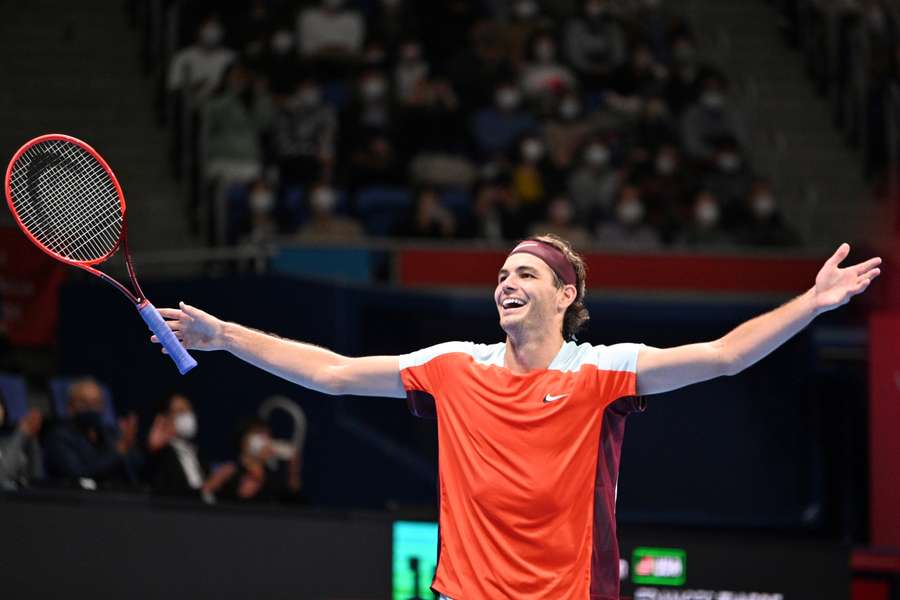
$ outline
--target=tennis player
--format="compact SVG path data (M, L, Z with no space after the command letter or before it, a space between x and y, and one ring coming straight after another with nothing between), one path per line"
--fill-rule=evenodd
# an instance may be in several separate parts
M615 524L615 495L625 416L642 408L641 396L665 392L724 375L735 375L761 359L809 324L818 314L841 306L866 289L879 272L879 257L845 268L838 267L851 250L846 243L823 265L809 291L776 309L744 323L718 340L662 349L628 342L607 346L570 341L589 316L584 304L585 264L565 240L549 235L525 240L514 247L500 269L494 299L506 342L489 345L452 341L400 356L345 357L320 347L281 338L222 320L189 305L160 311L189 350L225 350L258 367L303 386L323 393L409 398L413 412L421 410L423 397L433 399L438 424L440 500L440 548L433 590L451 600L615 600L619 599L618 549Z

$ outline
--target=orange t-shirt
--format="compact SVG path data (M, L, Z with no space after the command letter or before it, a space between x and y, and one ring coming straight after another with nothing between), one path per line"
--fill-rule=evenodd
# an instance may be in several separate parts
M614 512L619 459L625 416L642 407L636 395L636 363L640 344L596 346L566 342L548 368L517 375L504 367L505 344L486 345L450 341L400 357L401 379L411 399L420 393L434 397L438 424L440 497L440 537L438 565L432 589L456 600L619 600L619 565Z

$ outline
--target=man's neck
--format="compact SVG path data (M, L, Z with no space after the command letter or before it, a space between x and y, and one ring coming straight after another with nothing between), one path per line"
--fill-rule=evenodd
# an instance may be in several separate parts
M506 343L505 367L516 373L525 373L537 369L546 369L559 352L564 342L561 333L535 332L531 335L524 334L508 335Z

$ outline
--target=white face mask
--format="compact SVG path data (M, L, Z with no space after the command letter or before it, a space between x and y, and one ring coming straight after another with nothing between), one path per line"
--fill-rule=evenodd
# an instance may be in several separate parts
M269 439L267 435L259 433L249 435L247 449L250 454L255 457L260 455L265 447L269 445Z
M775 211L776 204L773 195L766 193L762 193L753 198L752 205L752 209L755 215L760 218L766 218L772 215Z
M202 28L200 32L200 40L203 45L209 47L213 47L218 46L222 39L224 33L222 27L215 23L209 23Z
M588 164L595 167L605 166L609 162L610 154L605 145L595 144L589 147L586 152L585 158Z
M656 166L657 172L663 175L669 175L674 172L676 165L676 161L671 155L662 155L656 158Z
M718 92L712 91L704 93L701 98L701 101L706 108L713 110L719 110L724 106L725 100L724 95Z
M522 155L527 161L534 162L540 161L544 154L544 149L543 144L538 140L532 139L524 142L522 146Z
M644 218L644 207L640 200L636 199L632 199L621 202L617 208L617 216L620 222L626 225L633 225L638 223Z
M383 97L385 92L385 83L383 79L379 78L369 78L362 84L362 92L365 98L370 99L379 99Z
M580 114L581 108L577 99L570 97L568 97L561 102L559 111L561 116L565 119L569 120L577 118Z
M698 223L705 228L710 228L716 225L718 222L720 214L718 205L712 202L702 202L695 208L695 217Z
M520 105L521 99L521 94L514 88L503 88L496 91L495 98L498 107L504 110L515 110Z
M274 196L270 189L264 188L259 188L251 192L249 199L250 208L255 213L267 213L271 211L274 206Z
M334 211L337 203L337 198L335 192L330 189L323 188L315 191L310 198L310 204L313 209L321 213L330 213Z
M270 44L273 52L279 55L285 55L290 51L294 44L294 35L288 31L282 30L277 32L272 36Z
M174 417L174 428L177 436L183 439L191 439L196 435L197 427L197 423L195 415L191 412L181 412Z

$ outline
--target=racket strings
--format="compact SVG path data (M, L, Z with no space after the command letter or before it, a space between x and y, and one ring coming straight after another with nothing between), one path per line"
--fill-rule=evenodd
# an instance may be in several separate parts
M117 190L109 173L90 153L73 143L63 140L49 140L34 145L20 156L13 167L10 179L11 194L15 210L22 224L37 241L50 250L70 260L89 261L103 258L114 250L120 238L124 222L123 208Z

